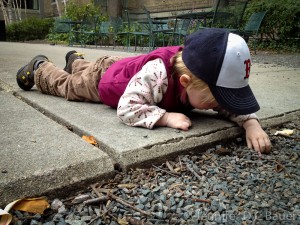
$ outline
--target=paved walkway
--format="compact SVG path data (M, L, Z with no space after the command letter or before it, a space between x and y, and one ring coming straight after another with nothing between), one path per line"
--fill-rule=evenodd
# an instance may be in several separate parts
M95 49L54 46L43 44L32 44L0 42L0 146L0 207L16 199L27 196L54 195L66 194L86 183L111 177L118 168L126 169L133 166L143 166L165 160L182 152L195 151L202 151L204 146L218 143L223 140L241 135L243 131L230 122L220 119L216 119L215 113L208 111L195 111L190 114L194 126L187 132L179 131L168 128L156 128L152 130L129 127L121 123L116 115L116 111L104 105L78 102L68 102L62 98L41 94L35 89L29 92L22 91L17 85L15 78L16 71L33 57L38 54L46 54L57 66L64 68L64 57L67 52L74 49L85 54L85 59L94 60L103 55L116 55L129 56L135 53L113 51L109 49ZM263 126L271 126L295 119L300 116L300 69L284 67L268 64L254 64L252 69L250 82L262 109L258 113ZM93 135L100 145L96 147L89 144L82 139L82 135Z

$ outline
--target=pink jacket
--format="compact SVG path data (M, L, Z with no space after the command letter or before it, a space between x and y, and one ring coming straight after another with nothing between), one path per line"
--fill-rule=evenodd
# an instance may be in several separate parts
M126 58L116 62L108 69L102 77L99 83L98 88L99 93L101 100L102 98L103 103L116 109L120 98L124 92L131 78L142 69L142 68L147 62L158 58L162 59L165 65L167 71L168 79L168 88L161 102L156 106L158 106L168 111L182 111L186 106L183 105L180 100L180 96L183 89L179 82L179 78L172 76L172 66L170 60L178 51L182 50L182 46L173 46L169 47L163 47L155 50L147 54Z

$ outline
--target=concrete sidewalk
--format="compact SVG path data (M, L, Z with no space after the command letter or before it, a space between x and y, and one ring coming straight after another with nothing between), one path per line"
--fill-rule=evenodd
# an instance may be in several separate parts
M221 119L216 119L216 114L209 111L202 112L196 111L191 112L190 116L194 126L187 132L180 131L168 128L156 128L152 130L130 127L122 124L116 116L116 111L104 105L78 102L69 102L62 98L41 94L35 89L29 92L22 91L17 85L15 78L16 71L33 57L38 54L44 54L59 67L63 68L65 53L74 49L85 54L85 59L94 60L103 55L119 55L126 56L135 55L134 53L120 52L108 49L95 49L54 46L39 44L32 44L0 42L0 99L1 103L0 112L0 206L6 205L13 200L27 196L54 195L66 194L84 184L107 178L113 175L116 168L126 169L133 166L142 166L167 159L167 157L175 156L183 152L204 150L204 146L214 144L226 139L233 138L244 132L232 123ZM272 65L257 64L252 67L250 83L253 90L261 106L261 110L257 113L261 120L263 126L272 126L300 117L300 68L289 68ZM95 147L82 140L81 135L93 135L99 143L99 147Z

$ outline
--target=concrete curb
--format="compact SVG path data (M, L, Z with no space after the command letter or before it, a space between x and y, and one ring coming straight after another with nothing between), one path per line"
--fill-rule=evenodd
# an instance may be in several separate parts
M99 149L87 143L74 134L70 132L64 127L54 122L50 119L13 96L3 91L0 91L0 98L1 104L0 111L1 123L0 128L1 144L0 171L1 175L0 184L0 205L6 204L14 200L28 196L35 196L60 190L60 194L67 193L87 181L91 182L111 176L114 172L113 162L108 155Z

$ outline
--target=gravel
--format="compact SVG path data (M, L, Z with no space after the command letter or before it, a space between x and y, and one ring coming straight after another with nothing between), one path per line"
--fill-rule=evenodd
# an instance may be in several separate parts
M220 144L205 151L206 153L181 155L172 161L167 161L160 165L154 165L150 168L145 169L141 168L132 169L126 173L119 173L112 179L105 182L101 181L81 190L75 195L65 199L50 199L51 208L46 210L44 215L24 213L17 211L13 211L14 219L14 224L75 225L98 224L108 224L112 225L123 224L224 224L300 224L300 159L300 119L272 129L266 129L271 139L273 147L271 153L260 158L256 152L247 148L243 137L239 137L233 142L227 145ZM274 135L276 130L290 129L295 132L289 137Z
M113 179L106 181L100 181L90 186L85 187L76 194L64 199L49 199L51 207L45 211L44 215L34 214L18 211L10 211L14 215L13 224L44 225L87 225L91 224L96 225L107 224L111 225L124 224L138 225L143 224L202 224L206 225L223 224L255 224L259 225L270 224L300 224L300 138L300 117L299 119L274 128L265 129L272 142L272 152L260 158L256 152L247 148L244 137L237 138L234 142L227 144L222 143L207 149L204 153L180 155L175 159L159 165L154 165L150 168L137 168L124 172L118 172ZM291 136L274 135L277 130L290 129L294 132ZM288 58L281 65L293 63L294 67L298 67L297 58L293 61ZM262 56L258 54L254 57L255 61ZM274 59L265 61L272 63Z

